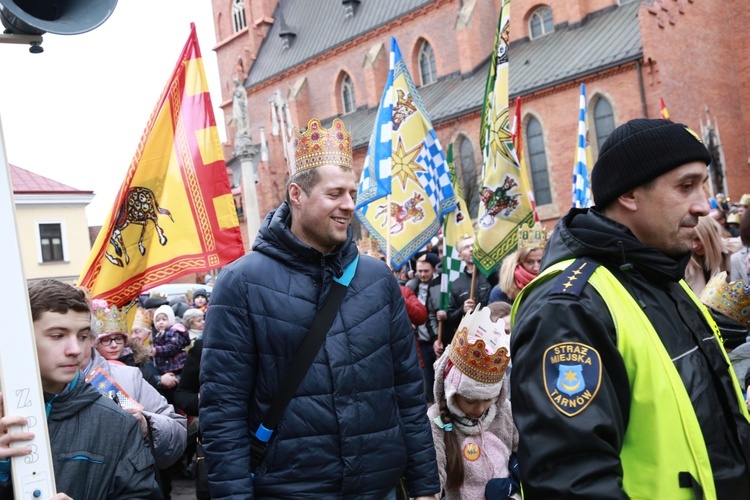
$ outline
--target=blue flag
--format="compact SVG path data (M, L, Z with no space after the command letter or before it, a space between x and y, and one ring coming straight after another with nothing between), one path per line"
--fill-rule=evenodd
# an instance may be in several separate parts
M391 265L398 270L439 231L444 215L454 210L457 204L444 152L400 53L396 40L392 38L389 74L370 141L357 195L357 217L387 255L390 240Z

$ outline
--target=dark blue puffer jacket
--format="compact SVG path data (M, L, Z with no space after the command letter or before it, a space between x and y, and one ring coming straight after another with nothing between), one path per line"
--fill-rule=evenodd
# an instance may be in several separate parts
M255 251L224 269L214 289L205 332L201 376L200 421L213 498L283 497L288 498L381 498L404 476L412 496L438 493L439 483L414 339L397 282L383 262L363 256L325 342L296 393L269 444L265 460L251 478L249 434L254 433L270 405L286 369L309 330L316 311L328 293L331 282L358 253L350 238L327 256L299 241L289 230L291 219L288 204L267 215L253 247Z

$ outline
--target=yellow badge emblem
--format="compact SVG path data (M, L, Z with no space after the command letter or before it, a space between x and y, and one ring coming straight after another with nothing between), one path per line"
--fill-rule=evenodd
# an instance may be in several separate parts
M474 443L468 443L463 449L463 453L465 458L470 461L476 461L480 456L480 450L478 446Z

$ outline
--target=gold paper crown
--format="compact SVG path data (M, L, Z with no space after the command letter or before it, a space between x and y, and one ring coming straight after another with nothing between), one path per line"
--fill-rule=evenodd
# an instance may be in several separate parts
M135 314L132 327L138 327L150 330L152 322L152 314L146 309L138 307Z
M536 223L530 227L527 224L523 224L518 231L518 248L545 248L547 239L546 229L540 223Z
M722 272L712 277L700 294L700 301L713 310L724 315L740 325L750 328L750 287L745 287L743 282L739 280L729 283L726 280L727 272Z
M114 334L119 333L127 335L126 314L124 310L119 309L115 306L112 306L107 309L97 308L94 313L99 329L99 335Z
M492 322L489 308L477 305L476 309L464 316L452 341L449 357L451 361L462 373L475 380L487 384L494 384L501 381L507 369L510 359L510 335L505 333L505 326L502 320Z
M727 224L740 224L741 218L741 217L739 213L732 213L728 215L727 220Z
M370 236L361 239L357 242L357 246L360 252L360 254L367 255L378 258L381 254L379 247L375 238Z
M750 194L746 194L743 194L739 202L739 205L747 207L750 206Z
M307 170L329 164L342 166L351 169L353 162L350 136L339 118L333 120L332 127L326 130L318 119L311 119L304 133L300 133L296 126L292 132L292 136L289 146L290 152L289 156L291 176Z
M151 293L150 291L149 297L161 298L167 300L168 298L166 294L152 291Z

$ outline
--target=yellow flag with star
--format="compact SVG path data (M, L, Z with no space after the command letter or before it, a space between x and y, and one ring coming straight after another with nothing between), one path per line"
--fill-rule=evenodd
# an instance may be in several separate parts
M395 38L391 38L391 68L370 142L357 197L357 217L384 253L388 254L389 241L392 267L399 269L439 231L444 215L456 209L456 200L445 155L402 57Z
M509 50L510 0L503 0L487 82L480 137L483 154L483 170L477 231L473 253L473 260L482 273L488 276L498 267L504 257L517 249L518 229L523 224L533 224L533 211L531 191L527 172L521 168L512 140L509 110Z

